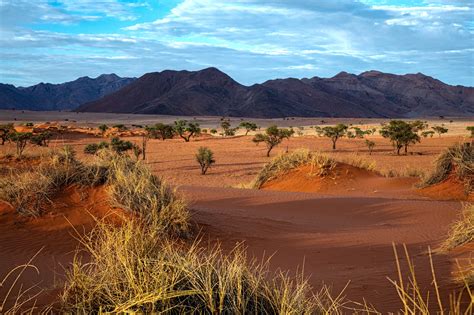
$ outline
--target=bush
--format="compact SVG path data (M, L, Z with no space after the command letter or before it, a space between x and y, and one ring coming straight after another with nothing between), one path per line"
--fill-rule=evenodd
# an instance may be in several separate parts
M110 128L105 124L103 124L98 127L98 128L101 132L103 134Z
M110 161L108 165L110 175L108 180L109 190L112 200L116 205L125 209L133 213L139 214L147 223L153 225L155 229L174 235L186 235L189 230L189 215L184 201L175 194L177 193L159 178L152 174L146 166L140 162L134 162L127 156L112 155L112 156L104 158Z
M65 290L62 297L63 311L67 313L137 313L152 314L156 313L201 314L311 314L316 312L316 304L310 293L311 288L301 275L292 280L282 272L271 274L267 263L259 264L254 261L249 263L244 250L240 247L235 248L230 255L224 255L218 246L206 251L196 243L185 245L170 240L136 220L125 223L120 227L100 223L96 230L82 241L91 259L86 262L75 261L68 275Z
M112 128L116 128L119 132L123 132L129 129L123 124L117 124L112 126L114 127Z
M450 250L467 243L474 241L474 205L466 205L460 217L457 221L452 224L448 233L448 239L441 245L442 249L446 250Z
M211 165L215 163L215 161L213 157L213 153L209 148L205 147L200 147L198 150L197 154L195 156L197 161L200 165L201 169L201 175L205 175L208 169Z
M331 171L336 166L336 162L332 159L325 155L308 151L309 150L298 150L288 154L283 154L273 158L271 162L267 163L259 173L253 183L252 186L257 189L261 188L263 184L291 170L304 165L312 165L312 175L324 176L328 175Z
M115 152L118 154L122 154L122 153L133 149L133 144L129 141L124 141L117 137L115 137L111 139L110 148Z
M474 152L473 147L469 144L458 144L447 149L439 155L435 162L435 169L424 182L421 186L430 186L441 182L448 178L451 173L455 172L456 177L465 184L467 194L473 191L474 183Z
M52 136L51 132L46 131L39 134L32 135L30 141L33 144L40 146L48 147L50 141L52 137Z
M369 155L371 155L374 147L375 147L375 142L367 139L366 138L365 143L366 145L369 150Z
M86 146L84 149L84 153L89 154L97 154L100 150L104 149L109 148L109 144L106 142L103 141L97 144L95 143L86 145Z

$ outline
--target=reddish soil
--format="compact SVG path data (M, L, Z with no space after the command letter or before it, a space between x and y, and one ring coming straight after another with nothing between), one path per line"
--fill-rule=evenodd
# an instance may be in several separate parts
M81 189L74 187L70 187L53 198L50 210L40 218L29 218L21 216L5 203L0 202L0 251L1 255L0 264L0 281L6 273L14 267L26 263L36 255L32 263L39 269L39 275L32 269L27 269L22 276L20 281L24 289L36 285L45 290L39 302L40 306L46 305L57 299L57 294L62 286L62 282L79 245L78 236L91 230L95 224L95 218L107 218L114 222L118 222L124 218L123 211L111 208L108 203L108 196L104 187L89 189ZM0 295L3 299L5 294L4 290L8 289L13 282L7 280L6 287L0 289ZM40 288L36 288L31 293L35 293ZM18 291L19 287L17 285L14 292Z
M466 195L466 189L464 183L457 179L456 174L450 174L445 180L437 184L424 188L418 190L418 193L423 196L426 196L433 199L442 200L455 200L470 201L474 201L474 191Z
M319 193L329 195L347 195L378 196L382 195L386 197L389 196L404 197L406 198L415 196L413 185L419 180L416 178L388 178L380 175L375 172L359 168L343 163L338 163L336 167L328 175L322 176L316 175L310 166L303 166L291 171L265 183L261 188L265 190L284 191Z
M235 189L227 187L250 182L269 159L265 157L265 147L252 144L250 136L225 139L207 136L195 139L188 143L178 139L149 141L146 162L154 172L180 188L185 198L189 200L194 220L201 226L203 235L212 242L219 241L229 250L238 242L244 241L251 255L258 257L273 255L271 267L294 271L304 263L305 274L311 275L310 281L317 291L323 281L339 291L350 281L346 294L350 299L360 301L364 298L383 312L396 312L400 307L396 293L385 277L396 278L396 273L392 243L407 244L417 269L418 280L425 289L431 289L430 267L426 252L428 245L435 249L445 237L449 226L458 214L462 204L458 201L432 200L440 194L420 196L413 187L417 178L388 178L349 167L341 168L335 179L307 178L300 169L293 174L297 181L285 183L281 178L279 191ZM0 213L0 277L13 267L26 262L42 248L34 262L41 270L40 276L28 271L26 285L39 282L50 291L59 287L78 244L73 227L80 231L89 231L95 223L85 210L100 217L110 212L105 191L91 191L83 201L74 189L57 196L49 214L42 218L33 220L21 218L10 208L3 206ZM331 151L329 139L306 136L286 141L272 152L272 156L289 149L308 148L312 150L320 150L333 156L344 158L356 157L375 162L377 171L385 172L391 170L401 173L412 170L428 172L434 159L446 147L462 140L459 136L426 139L409 149L416 154L404 156L394 156L391 145L384 139L375 136L376 146L373 154L369 155L362 139L340 139L336 152ZM434 261L444 301L453 287L452 272L456 270L454 259L465 257L467 251L454 251L447 254L435 254ZM77 133L60 135L51 142L51 147L73 146L82 160L87 157L82 153L86 144L99 142L107 139ZM205 176L201 176L194 155L199 146L207 146L213 150L217 162ZM10 144L0 147L0 153L14 152L14 147ZM28 146L26 154L42 152L47 149ZM140 137L125 138L140 144ZM432 290L429 300L434 303ZM297 190L305 192L289 192L284 190ZM65 215L73 225L64 219Z
M386 278L397 279L392 243L399 245L399 254L402 250L401 244L406 244L416 267L417 280L425 293L429 289L434 294L427 251L428 247L435 248L444 240L449 225L456 217L461 206L459 202L397 199L386 197L355 197L320 196L313 194L276 191L246 190L223 188L200 188L193 186L185 186L180 189L190 199L194 219L203 229L204 239L222 242L224 248L231 249L236 243L244 242L252 256L259 257L271 257L272 267L295 271L298 267L304 267L305 274L310 276L310 282L316 290L323 283L332 285L336 294L350 281L345 295L352 300L361 302L365 299L383 313L395 312L401 308L397 293ZM444 303L448 303L449 293L456 286L452 280L452 273L457 270L455 259L465 258L467 252L455 252L448 254L437 254L433 256L438 281L440 285ZM435 311L435 303L431 304Z

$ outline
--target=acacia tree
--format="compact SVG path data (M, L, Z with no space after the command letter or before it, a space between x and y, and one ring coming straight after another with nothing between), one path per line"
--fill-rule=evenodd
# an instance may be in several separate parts
M174 127L175 132L182 138L186 141L184 142L189 142L191 137L198 135L201 131L201 130L198 123L189 123L185 120L179 120L174 122L175 126Z
M266 156L269 157L271 151L274 147L278 145L285 139L289 139L293 134L295 130L289 129L279 129L276 125L272 125L266 129L265 134L259 133L255 135L252 141L256 143L264 142L267 146L267 152Z
M0 138L2 141L2 143L0 144L4 145L5 143L9 138L9 133L10 135L13 131L14 133L14 127L13 123L9 123L11 124L6 124L0 125Z
M206 147L200 147L198 150L197 154L195 156L197 161L200 165L201 169L201 175L205 175L210 166L215 163L213 152L208 148Z
M344 136L347 132L348 126L344 124L338 124L335 126L327 126L323 128L322 129L322 135L331 139L332 143L332 149L335 150L336 148L336 143L338 139Z
M238 129L238 127L232 128L231 125L230 120L226 119L221 119L221 123L220 125L222 129L222 131L221 135L224 137L230 136L234 136L236 132Z
M32 132L13 132L9 134L9 140L10 140L16 144L16 153L19 158L21 158L24 151L28 143L32 136Z
M442 126L433 126L432 128L439 136L440 137L442 136L440 135L448 132L448 129Z
M420 136L414 131L416 130L413 125L404 121L398 120L392 120L388 124L383 126L380 130L380 134L385 138L389 139L396 150L398 156L402 147L406 148L405 149L405 153L407 154L409 145L420 141Z
M157 123L152 127L148 127L153 138L160 139L163 141L167 139L171 139L174 137L175 133L175 128L171 125L169 125L161 123Z
M245 129L246 130L245 135L246 137L250 131L254 131L258 128L256 123L245 121L243 122L241 122L239 126Z
M37 134L31 136L30 141L33 144L40 146L48 147L49 145L49 143L52 137L52 133L48 131L47 131Z

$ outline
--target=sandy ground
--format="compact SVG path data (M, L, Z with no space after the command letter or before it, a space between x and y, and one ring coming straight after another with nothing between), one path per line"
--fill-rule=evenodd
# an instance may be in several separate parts
M231 188L250 182L269 158L265 157L265 148L251 143L251 136L228 138L206 136L194 139L188 143L178 139L164 141L152 140L148 143L147 163L155 173L177 187L179 192L188 200L193 219L202 228L201 235L212 242L219 241L228 250L238 242L245 242L251 255L258 257L273 255L271 266L294 272L304 265L305 275L311 275L310 282L317 289L322 282L332 285L336 291L340 290L350 281L346 294L350 299L358 301L365 298L382 312L395 311L400 308L395 291L385 277L396 277L392 243L407 245L416 265L420 283L424 289L432 288L428 260L426 253L428 246L435 248L445 238L448 227L457 216L462 206L460 201L442 201L418 194L414 186L418 181L417 177L406 178L366 177L372 181L373 188L356 181L352 188L335 184L334 189L318 193L239 189ZM36 261L42 271L40 278L47 287L56 288L77 244L64 220L60 222L45 218L44 225L34 222L13 220L9 211L4 209L0 216L0 252L2 256L0 267L0 275L16 264L25 262L44 245ZM429 138L409 149L412 154L405 156L395 156L388 141L379 137L373 137L376 144L373 154L369 155L362 140L342 139L338 142L338 149L333 153L330 140L314 136L296 137L286 141L272 152L272 156L285 151L304 148L326 152L340 159L360 159L373 164L376 170L385 174L421 174L431 170L433 161L444 148L457 142L467 140L463 134ZM453 287L452 274L455 270L455 258L466 259L466 248L449 254L437 254L434 258L438 279L442 285L443 299L447 300L447 291ZM82 152L85 145L103 140L97 137L80 134L66 134L52 141L51 147L59 147L66 144L73 145L81 159L87 158ZM194 155L199 146L207 146L215 152L216 163L205 176L201 176ZM90 219L82 219L81 210L73 206L73 202L63 201L66 206L54 212L53 218L59 218L62 210L68 217L79 215L74 226L80 230L90 228ZM11 145L0 146L0 154L13 153L15 148ZM29 147L26 154L40 154L45 150ZM140 137L131 137L127 140L140 143ZM375 193L373 187L380 187Z

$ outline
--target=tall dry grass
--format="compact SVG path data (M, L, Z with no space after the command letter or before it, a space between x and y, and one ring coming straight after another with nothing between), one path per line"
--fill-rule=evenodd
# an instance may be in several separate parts
M403 244L403 251L401 257L394 243L393 247L398 277L398 280L387 278L395 288L402 306L400 310L394 310L394 313L410 315L414 315L421 314L425 315L434 314L444 314L463 315L472 314L474 310L474 293L466 279L468 278L463 278L463 287L456 291L451 292L450 297L441 296L440 289L432 257L432 252L428 248L430 267L432 278L432 290L425 292L421 289L419 282L416 275L416 269L406 246ZM404 259L406 263L407 274L402 273L404 269L401 263Z
M109 177L107 183L112 202L120 207L139 215L150 224L161 231L165 231L169 234L183 236L189 234L189 213L187 210L185 201L168 185L160 178L152 174L148 167L140 161L133 161L127 156L113 155L108 160Z
M326 155L316 152L311 152L308 150L300 149L289 153L279 155L266 164L256 177L252 184L253 188L257 189L261 188L264 183L273 179L291 170L304 165L311 165L311 175L324 176L328 175L336 166L336 161Z
M439 155L435 162L435 170L427 177L422 185L427 186L433 185L441 182L448 178L451 173L454 173L459 180L465 184L466 193L472 192L474 188L474 150L472 145L466 144L457 144L447 149Z
M238 246L231 254L225 255L217 246L206 250L197 242L187 245L165 237L147 224L132 220L118 228L101 222L91 235L81 238L81 242L91 258L89 262L75 261L68 275L68 280L62 298L65 312L92 313L101 312L124 313L137 313L210 314L311 314L317 311L316 299L311 298L311 288L303 277L290 278L286 273L270 274L267 262L258 263L254 261L249 263L243 248Z
M470 242L474 241L474 204L466 204L460 216L451 226L448 233L448 237L440 247L445 250L450 250Z
M69 147L64 147L63 149L50 151L49 153L41 157L41 163L30 170L18 173L13 170L8 175L0 177L0 199L9 203L15 208L17 212L23 215L32 216L36 217L41 215L51 203L51 198L59 191L66 186L71 185L87 186L89 187L105 183L108 173L107 168L99 163L84 164L78 161L75 156L75 152Z

